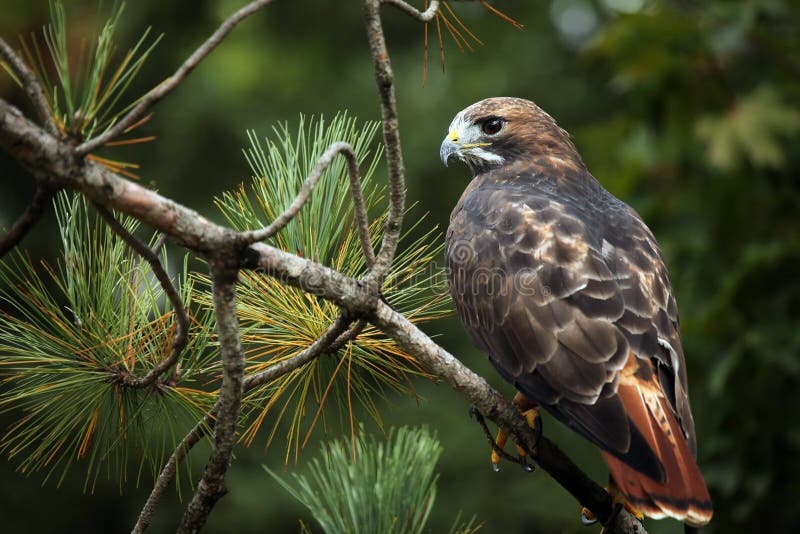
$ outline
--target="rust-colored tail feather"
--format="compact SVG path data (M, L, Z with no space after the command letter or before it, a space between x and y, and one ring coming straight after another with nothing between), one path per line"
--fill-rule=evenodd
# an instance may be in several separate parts
M693 526L702 526L709 522L713 513L711 500L703 478L686 442L682 429L666 399L660 391L641 383L620 385L618 393L625 407L631 422L644 437L651 449L663 465L665 475L663 481L657 481L637 471L610 453L603 451L603 455L614 481L630 503L646 515L654 518L673 517Z

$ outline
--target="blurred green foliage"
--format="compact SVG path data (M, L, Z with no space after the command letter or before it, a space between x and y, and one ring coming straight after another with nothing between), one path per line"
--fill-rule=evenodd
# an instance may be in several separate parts
M423 27L401 14L385 8L385 26L395 74L410 196L442 226L468 179L465 167L441 168L437 148L454 113L486 96L515 95L535 100L571 132L589 168L607 188L636 208L652 228L664 250L679 304L700 455L717 511L709 532L796 531L800 526L794 507L800 488L800 322L800 38L800 4L792 0L672 0L497 0L494 4L526 26L519 32L475 3L452 3L461 18L485 44L471 53L459 53L448 37L445 72L439 70L434 40L426 85L422 87ZM141 132L160 136L155 143L114 149L114 158L142 163L142 181L210 216L220 218L212 206L214 196L248 178L241 154L249 127L262 131L279 121L295 121L298 113L333 115L343 109L365 120L378 118L378 105L358 2L279 1L245 23L191 75L185 84L156 108L156 116ZM544 474L526 475L512 465L492 474L484 439L467 414L463 400L448 388L419 381L420 403L397 398L386 414L386 424L425 423L438 430L444 452L439 465L438 502L428 522L433 532L448 529L457 509L476 514L487 532L581 532L578 505ZM27 531L35 517L37 531L124 530L132 525L146 491L130 489L81 496L81 481L67 480L61 490L15 473L5 460L0 471L4 520L10 531ZM121 42L133 43L147 26L165 35L128 91L139 94L168 76L240 1L228 0L159 2L146 0L129 4L120 23ZM231 491L211 516L207 532L295 531L305 512L256 466L264 463L278 469L284 451L255 447L240 450L230 475ZM8 226L34 191L32 182L5 154L0 154L0 227ZM47 20L47 1L3 0L0 34L9 41L40 27ZM510 394L466 341L456 320L427 324L439 342ZM606 477L597 451L549 418L544 429L600 481ZM34 256L57 257L54 217L50 216L24 243ZM98 0L74 0L67 3L73 37L78 42ZM0 76L0 95L27 109L20 91L6 75ZM171 529L180 507L166 501L153 531ZM649 532L680 532L677 522L648 522ZM37 513L46 501L49 514Z

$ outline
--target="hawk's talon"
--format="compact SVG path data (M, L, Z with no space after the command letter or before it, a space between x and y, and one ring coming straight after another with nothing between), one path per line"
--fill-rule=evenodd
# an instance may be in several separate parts
M581 512L581 524L588 526L596 524L598 520L597 518L588 508L584 507Z

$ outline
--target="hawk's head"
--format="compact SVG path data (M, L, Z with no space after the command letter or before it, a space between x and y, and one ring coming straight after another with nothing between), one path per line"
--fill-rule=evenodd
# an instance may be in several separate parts
M579 156L567 133L558 126L553 118L532 102L524 99L509 97L496 97L480 101L468 107L457 114L450 125L448 134L440 146L440 157L445 165L454 157L465 162L475 174L517 161L521 158L529 158L537 156L552 156L583 166Z

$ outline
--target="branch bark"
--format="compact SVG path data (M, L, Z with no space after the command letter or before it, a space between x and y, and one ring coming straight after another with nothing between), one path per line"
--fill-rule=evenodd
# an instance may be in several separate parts
M240 341L239 326L236 310L235 288L238 275L238 267L230 262L231 252L223 250L211 259L212 290L218 337L221 349L223 376L216 413L215 434L212 452L193 497L186 509L178 529L179 533L192 533L199 532L205 524L209 513L218 500L227 493L225 478L236 439L236 428L240 409L245 361Z
M394 88L394 80L381 22L380 13L381 0L363 0L363 16L374 69L374 74L380 99L382 128L389 179L390 205L384 227L382 242L374 267L365 279L380 287L390 268L397 248L402 227L405 204L405 188L404 167L399 132L399 124L396 107L396 100Z

